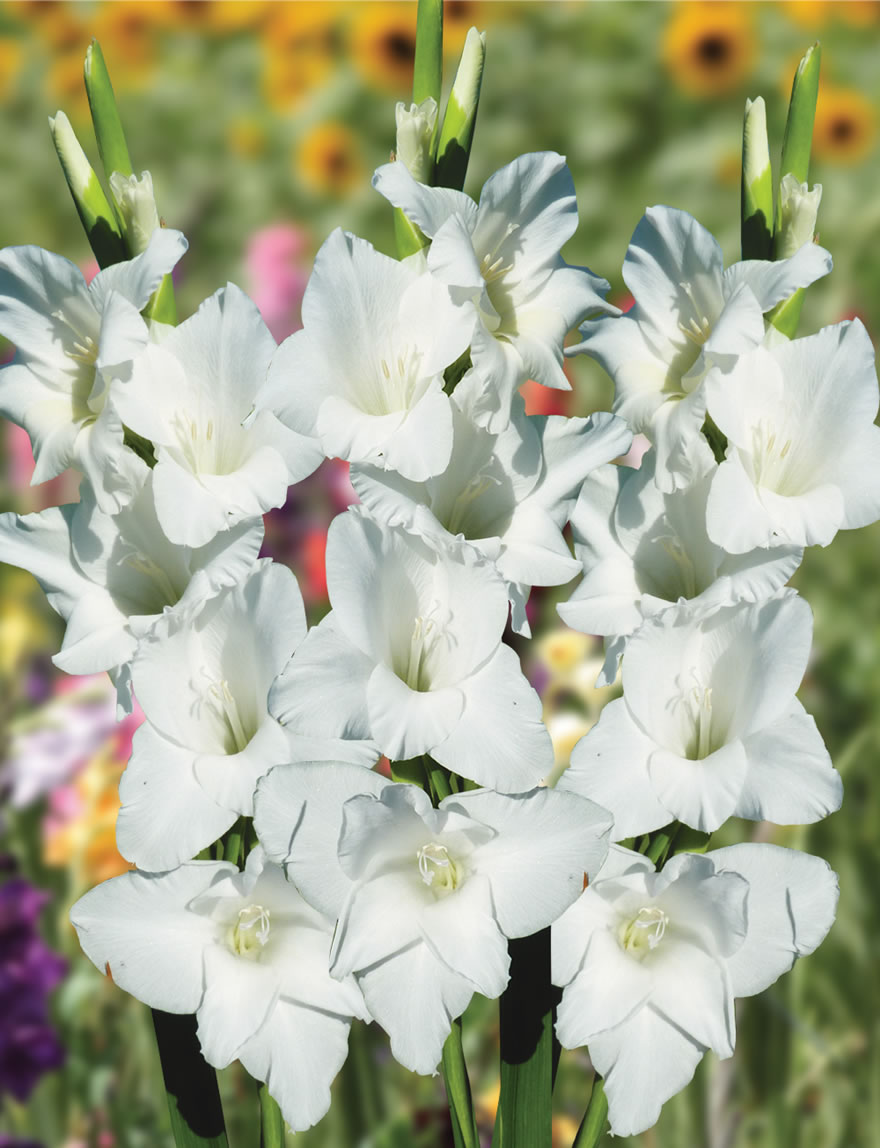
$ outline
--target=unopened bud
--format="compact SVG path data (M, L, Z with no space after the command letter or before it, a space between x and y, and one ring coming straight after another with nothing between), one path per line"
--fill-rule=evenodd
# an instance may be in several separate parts
M776 242L776 250L777 258L787 258L795 254L804 244L812 241L814 237L817 215L822 193L822 186L818 183L810 190L806 182L800 182L795 175L788 173L783 178L780 185L780 224Z
M132 256L142 253L146 248L154 231L161 226L154 196L151 173L145 170L139 177L114 171L110 176L110 188L124 228L128 246Z
M430 96L417 105L413 103L408 107L402 102L397 103L395 112L397 129L396 144L396 158L404 164L415 179L421 183L428 184L432 183L433 165L433 142L438 114L438 103Z

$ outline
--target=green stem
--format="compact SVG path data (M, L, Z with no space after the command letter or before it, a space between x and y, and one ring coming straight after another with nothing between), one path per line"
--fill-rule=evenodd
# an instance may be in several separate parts
M202 1056L196 1032L196 1018L191 1015L174 1015L152 1009L153 1019L168 1104L173 1135L176 1148L229 1148L215 1070L207 1064Z
M269 1094L266 1084L262 1083L259 1087L261 1134L260 1144L261 1148L284 1148L285 1142L284 1122L279 1105Z
M418 8L413 83L413 103L418 104L430 97L439 105L441 96L442 72L443 0L418 0Z
M452 1023L450 1034L443 1047L442 1062L442 1071L453 1124L453 1131L458 1133L463 1148L479 1148L479 1139L470 1086L462 1045L462 1026L460 1018L456 1018Z
M238 866L244 861L243 852L244 841L247 830L247 821L246 817L240 817L223 838L223 860Z
M550 932L549 927L532 936L511 940L509 946L511 961L509 984L499 1001L501 1056L501 1091L493 1144L494 1148L550 1148L552 1136L552 1090L559 1049L553 1029L556 1008L560 994L550 981Z
M115 170L128 177L133 170L121 120L111 82L99 43L94 38L86 52L84 71L85 85L98 148L107 180Z
M603 1080L595 1075L591 1094L586 1111L571 1148L595 1148L604 1131L607 1122L608 1102L604 1090Z

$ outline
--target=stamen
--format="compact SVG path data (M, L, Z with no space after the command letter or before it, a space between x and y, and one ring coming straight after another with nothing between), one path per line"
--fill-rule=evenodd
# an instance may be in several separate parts
M656 905L641 908L637 915L624 925L620 932L620 938L623 948L637 959L642 959L650 952L656 949L664 937L668 923L668 915Z
M460 883L460 869L449 855L447 847L437 842L431 842L417 850L417 862L422 881L437 893L444 895L454 891Z
M230 949L237 954L252 960L258 959L270 936L270 911L259 904L252 904L240 911L236 922L230 931L229 940Z

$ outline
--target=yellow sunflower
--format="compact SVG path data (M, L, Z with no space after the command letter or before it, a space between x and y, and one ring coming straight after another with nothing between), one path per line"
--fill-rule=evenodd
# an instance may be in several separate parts
M830 87L822 85L819 92L813 138L813 155L820 160L845 164L853 164L862 160L873 147L875 128L875 108L859 91Z
M261 43L265 61L264 78L266 99L276 111L286 111L307 93L321 83L334 64L337 39L337 6L333 4L304 2L273 5L270 14L262 26Z
M717 2L678 3L664 33L663 46L664 62L681 88L690 95L703 96L723 95L737 89L751 69L754 52L751 13L747 4Z
M417 5L409 3L370 3L357 4L354 9L351 30L351 53L360 72L371 85L402 95L407 95L411 91L415 45Z
M346 194L366 178L356 136L343 124L331 121L318 124L305 134L296 148L295 165L297 175L301 182L311 190L321 194L341 196Z

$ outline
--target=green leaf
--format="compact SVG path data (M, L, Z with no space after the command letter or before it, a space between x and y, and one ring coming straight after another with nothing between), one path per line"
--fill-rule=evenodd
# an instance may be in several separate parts
M177 1148L229 1148L215 1070L202 1057L197 1035L196 1018L191 1015L174 1015L152 1009L153 1019L175 1144Z
M434 98L439 107L442 84L443 0L419 0L418 9L413 84L413 102L418 104L428 97Z
M773 191L764 99L760 97L753 101L746 100L743 135L741 202L741 235L742 259L771 259L773 216Z
M435 174L435 185L459 189L463 188L471 149L485 61L486 35L472 28L468 32L451 93L447 105L438 141Z
M112 86L100 46L97 40L93 39L86 53L84 69L84 80L94 129L102 164L107 178L115 171L127 176L132 174L132 167L127 145Z
M550 928L529 937L509 941L511 961L510 981L499 1001L501 1057L501 1091L492 1148L552 1148L552 1091L559 1051L553 1028L556 1007L561 995L550 981Z
M48 121L54 145L78 213L93 252L99 264L103 268L127 259L128 255L116 216L64 112L60 111Z
M461 1018L456 1018L452 1023L450 1034L444 1044L442 1056L442 1071L448 1099L455 1137L456 1145L461 1144L463 1148L480 1148L480 1144L469 1081L462 1046L462 1027Z

